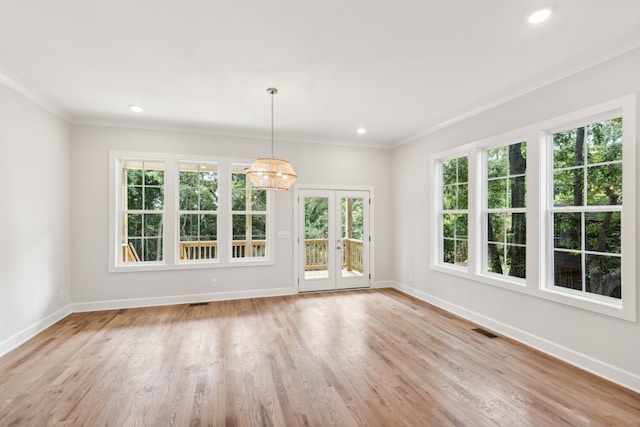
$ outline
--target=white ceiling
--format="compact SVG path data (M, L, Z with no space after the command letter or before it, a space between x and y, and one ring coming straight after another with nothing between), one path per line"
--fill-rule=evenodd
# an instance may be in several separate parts
M277 139L393 147L443 124L511 98L640 46L640 0L319 0L100 0L0 0L0 77L36 97L73 123L93 123L189 130L269 138L270 102L266 89L272 85L281 91L275 98ZM529 12L550 4L556 9L549 20L534 27L525 20ZM128 110L129 103L142 105L146 112L136 115ZM367 135L356 134L357 127L367 127Z

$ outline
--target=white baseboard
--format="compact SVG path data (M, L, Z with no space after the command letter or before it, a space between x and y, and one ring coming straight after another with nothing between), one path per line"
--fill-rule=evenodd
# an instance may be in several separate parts
M54 324L72 313L72 309L71 305L68 305L39 321L38 321L14 335L0 342L0 357L6 354Z
M637 392L640 392L640 376L601 361L558 344L503 323L481 314L477 313L401 283L395 282L394 287L400 291L436 306L524 344L599 376Z
M274 288L274 289L239 291L184 295L157 297L130 299L112 300L91 302L75 303L72 306L73 312L79 312L98 311L129 308L147 307L205 302L240 299L268 297L291 295L295 293L294 288Z
M373 282L372 288L391 288L395 287L395 282L393 281L388 280L384 281L377 281Z

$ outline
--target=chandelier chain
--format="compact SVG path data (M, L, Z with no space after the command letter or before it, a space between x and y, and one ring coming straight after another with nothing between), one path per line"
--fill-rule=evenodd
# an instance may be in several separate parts
M270 93L271 93L271 157L275 159L274 150L274 133L275 135L274 128L274 99L275 91L272 90Z

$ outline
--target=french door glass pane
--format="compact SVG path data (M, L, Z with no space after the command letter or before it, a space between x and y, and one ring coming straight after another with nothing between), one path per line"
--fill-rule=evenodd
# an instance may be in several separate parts
M305 197L305 231L304 235L305 243L305 279L322 278L328 278L329 231L329 199L326 197Z
M342 277L347 277L360 276L363 274L364 224L363 207L364 201L362 198L342 198L341 202L342 210L341 220L342 228Z

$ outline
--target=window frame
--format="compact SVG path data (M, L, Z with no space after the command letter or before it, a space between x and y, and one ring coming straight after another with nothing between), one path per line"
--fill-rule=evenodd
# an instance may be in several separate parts
M247 167L252 163L251 159L160 153L117 151L109 151L109 272L127 272L239 267L275 265L275 255L273 249L275 245L274 219L275 201L271 191L267 191L267 250L265 258L241 258L231 259L231 175L232 165L243 165ZM121 240L118 233L121 222L118 218L121 193L121 160L148 161L165 162L164 189L164 227L163 232L164 258L162 262L123 263L121 259ZM179 251L180 236L179 223L180 208L179 203L179 163L193 163L218 164L218 216L217 220L218 234L218 259L210 259L181 261Z
M469 237L471 225L470 206L471 202L470 197L471 193L470 189L471 177L471 173L470 166L471 162L469 153L465 151L456 151L438 160L436 165L437 183L436 188L438 188L435 206L436 224L436 233L437 249L435 252L435 259L432 260L432 267L436 266L445 269L449 269L463 273L468 271L470 258L469 253L470 237ZM443 219L445 214L454 215L467 215L467 265L462 265L453 263L448 263L444 261L444 223ZM444 201L444 186L449 184L444 184L444 164L450 161L459 159L462 158L467 158L467 209L445 209L443 205ZM457 174L457 166L456 169L456 186L460 185Z
M633 94L508 131L504 133L458 146L452 149L431 155L432 190L430 269L493 286L616 318L636 322L638 284L636 282L635 260L636 256L635 240L636 232L636 151L638 118L637 113L638 96ZM577 294L566 288L550 286L553 268L550 256L553 243L551 217L549 211L549 199L553 200L553 180L549 178L549 167L553 171L553 163L549 161L550 157L548 139L554 132L568 129L616 117L623 117L622 178L624 189L621 226L622 281L622 299L592 294ZM523 141L527 143L526 196L526 280L482 271L486 268L486 258L483 254L487 232L484 222L484 216L487 196L486 179L486 150ZM468 264L466 269L441 262L442 252L441 236L442 176L442 162L467 154L469 161L469 183ZM604 205L603 210L612 211Z
M542 163L543 169L541 175L546 187L541 197L541 204L544 209L544 236L543 255L544 268L539 289L551 299L562 302L571 301L571 305L630 321L636 321L636 298L638 286L635 279L635 237L636 233L635 222L636 189L636 156L635 152L637 120L635 95L583 111L566 115L552 122L540 132L540 144L542 154L546 160ZM623 123L622 164L622 175L624 202L620 205L588 205L560 208L554 206L553 134L612 119L622 117ZM554 285L553 280L554 271L553 256L554 247L553 224L553 214L557 212L570 212L579 213L604 212L621 211L621 295L620 299ZM584 226L580 228L582 242ZM582 246L581 253L587 250ZM626 236L635 236L629 240Z
M480 180L482 188L480 194L479 202L481 206L479 214L479 220L480 238L477 247L479 257L478 268L476 274L490 280L497 280L501 283L516 285L521 287L526 286L526 276L523 278L488 271L488 254L487 248L489 243L488 236L488 215L492 213L505 213L509 214L518 213L524 213L526 220L527 228L524 235L528 235L528 197L529 193L528 189L529 159L528 155L530 147L526 137L521 135L505 138L500 138L496 141L478 147L480 160L479 171L481 176ZM504 147L508 150L510 146L519 143L523 143L527 146L526 169L524 174L525 184L525 206L518 208L509 207L501 208L488 208L488 198L489 194L488 185L489 180L488 173L488 151ZM529 273L528 255L526 254L525 265ZM508 179L516 175L512 175L508 172L503 178Z
M219 222L220 218L220 164L216 162L195 161L177 160L177 193L176 201L177 201L175 213L176 217L176 239L177 245L174 245L176 250L175 260L176 264L214 264L219 263L220 255L220 250L219 246L220 238L220 226ZM209 210L184 210L180 209L180 199L181 195L180 180L180 167L184 164L190 164L199 166L204 165L216 166L218 201L218 205L217 210L213 211ZM216 233L217 237L216 242L216 258L201 259L201 258L185 260L181 259L180 248L182 241L180 231L180 216L186 214L209 215L213 214L216 215L216 224L217 228ZM198 239L198 242L202 240Z

